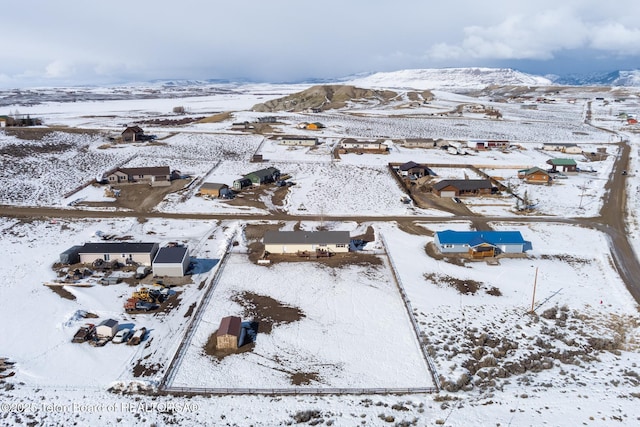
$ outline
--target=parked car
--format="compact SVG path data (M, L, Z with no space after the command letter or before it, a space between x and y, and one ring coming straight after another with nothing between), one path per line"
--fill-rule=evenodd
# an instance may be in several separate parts
M131 333L131 330L127 328L126 328L119 330L114 337L113 336L112 342L116 344L122 343L126 343L130 337Z

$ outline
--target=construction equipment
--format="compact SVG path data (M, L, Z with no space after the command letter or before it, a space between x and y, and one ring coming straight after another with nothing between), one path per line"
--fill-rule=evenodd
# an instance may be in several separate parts
M158 309L160 305L153 303L139 300L135 298L130 298L124 303L124 308L126 312L142 311L152 311Z
M135 299L141 301L153 303L157 302L156 301L156 297L154 294L149 288L145 287L141 287L132 293L131 299Z

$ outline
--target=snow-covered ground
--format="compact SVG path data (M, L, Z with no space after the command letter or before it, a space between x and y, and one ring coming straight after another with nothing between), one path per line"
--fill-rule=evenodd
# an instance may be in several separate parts
M0 132L0 203L36 206L67 206L71 200L108 201L103 192L91 186L65 198L65 194L114 166L149 166L162 163L206 181L227 183L261 166L248 160L257 152L296 181L279 210L295 215L345 215L353 220L322 225L360 235L371 224L376 236L363 250L383 260L379 265L357 265L332 268L313 263L283 263L262 267L248 261L244 226L259 223L234 221L233 213L265 214L272 207L248 209L194 196L186 201L170 195L157 207L160 213L229 213L226 221L161 219L25 220L0 217L0 242L4 255L0 293L0 356L14 363L7 387L0 387L0 423L7 425L34 423L46 425L142 423L153 424L270 426L297 422L295 417L329 425L637 425L639 310L610 261L607 236L598 231L553 221L557 218L595 217L601 209L605 186L619 151L617 143L622 136L633 145L628 184L629 235L637 254L640 250L639 227L638 135L617 117L620 109L638 113L637 97L613 104L592 102L592 124L619 134L614 134L583 123L588 93L574 105L563 101L540 105L538 110L522 110L519 105L438 92L432 105L400 115L382 108L309 114L278 113L282 134L316 135L322 143L315 150L284 147L262 137L230 131L231 123L261 116L248 110L253 104L293 92L293 87L262 87L203 97L46 104L8 108L44 118L46 123L119 132L122 124L171 114L171 108L184 104L195 116L233 110L233 117L224 122L144 129L161 137L161 145L139 144L111 146L106 136L55 132L38 141L24 141ZM429 217L447 216L438 210L421 210L400 203L403 193L387 169L388 163L412 161L432 164L440 178L465 178L457 164L475 165L536 203L534 215L550 219L544 224L513 220L515 201L511 197L471 198L464 202L474 213L506 219L490 224L496 230L519 230L533 247L526 257L501 259L499 265L439 261L426 254L435 230L469 230L471 225L462 221L430 222ZM42 284L56 278L51 266L69 246L95 240L95 230L140 241L181 242L190 246L197 268L191 283L178 287L178 306L166 313L129 315L121 307L132 288L125 284L84 288L65 286L75 299L63 299ZM314 373L314 380L301 388L381 388L430 387L433 383L419 346L425 345L446 391L433 395L343 395L172 397L108 393L107 389L155 388L174 355L208 283L218 271L221 275L188 349L173 378L173 386L221 388L292 388L291 373ZM243 292L265 295L304 312L305 318L273 327L272 333L258 336L254 350L217 360L205 354L203 347L223 316L243 313L234 298ZM571 175L549 187L521 184L516 171L531 166L543 167L554 154L539 150L543 142L576 142L590 152L605 146L610 156L602 162L587 162L580 156L570 155L586 173ZM72 344L71 339L87 313L150 329L149 338L140 346ZM507 139L520 148L452 156L442 149L405 149L399 141L405 138ZM388 155L348 154L335 161L329 150L343 137L382 138L391 146ZM428 116L429 111L448 110L462 102L479 102L499 108L505 120L495 121L476 116L444 118ZM392 221L396 215L423 218L424 233L410 234ZM394 278L394 272L404 289L420 331L419 343ZM313 134L295 128L300 121L320 121L328 127ZM282 229L315 229L319 222L283 222ZM222 271L219 262L232 240L238 241ZM359 216L388 216L388 221L360 223ZM535 315L529 315L535 282Z

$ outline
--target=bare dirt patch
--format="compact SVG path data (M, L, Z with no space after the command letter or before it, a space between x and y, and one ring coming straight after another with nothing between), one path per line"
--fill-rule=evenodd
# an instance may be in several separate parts
M468 279L460 279L450 276L433 273L425 273L424 278L428 281L436 283L438 285L444 284L454 288L461 294L474 295L478 292L477 291L483 287L483 283L474 280Z
M305 317L304 313L297 308L286 305L268 296L256 294L251 292L242 292L244 293L234 295L232 300L243 307L242 319L251 319L250 328L259 338L259 334L267 334L271 333L274 327L298 321ZM254 342L243 345L236 350L222 349L217 349L216 331L210 335L204 349L206 354L220 360L227 356L252 351L255 346ZM303 375L298 379L302 381L306 378L310 380L310 373L306 377Z
M281 187L280 187L275 190L272 196L272 201L273 205L279 207L283 207L287 196L289 193L289 188L291 187L285 186Z
M61 297L68 300L76 300L76 297L72 293L67 290L62 287L64 286L46 286Z
M397 223L399 229L404 232L408 234L422 236L426 236L433 237L435 232L419 225L412 221L400 221Z
M352 239L355 240L361 240L367 243L375 241L375 232L374 228L371 225L367 227L367 229L364 234L360 235L353 236Z
M133 376L137 378L140 377L152 377L156 375L162 369L162 365L157 363L151 364L147 364L140 358L136 363L133 368Z
M130 184L119 186L113 186L113 188L120 190L120 196L116 198L114 202L83 202L78 205L97 207L115 207L129 209L138 212L149 212L159 204L168 194L182 190L191 181L183 179L173 180L170 186L162 187L152 187L146 184Z
M248 292L244 292L234 296L233 301L239 304L243 307L243 318L251 319L259 323L258 333L271 333L273 327L298 321L307 316L299 309L287 305L268 296Z

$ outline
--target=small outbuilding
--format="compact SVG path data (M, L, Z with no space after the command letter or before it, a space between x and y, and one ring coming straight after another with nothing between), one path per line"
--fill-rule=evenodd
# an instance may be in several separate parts
M168 246L159 249L153 261L152 266L154 276L183 277L188 269L190 261L188 249L186 246Z
M106 338L113 338L117 332L119 327L118 321L111 319L106 319L101 322L96 328L96 335L101 338L105 337Z
M223 195L224 191L228 189L228 185L221 183L216 183L204 182L198 192L200 195L214 197L220 197Z
M77 245L66 250L60 254L59 259L60 263L69 265L70 264L80 263L80 257L79 252L82 247L83 246Z
M242 329L241 318L236 316L227 316L222 319L216 335L216 346L218 350L227 349L234 350L239 348Z

